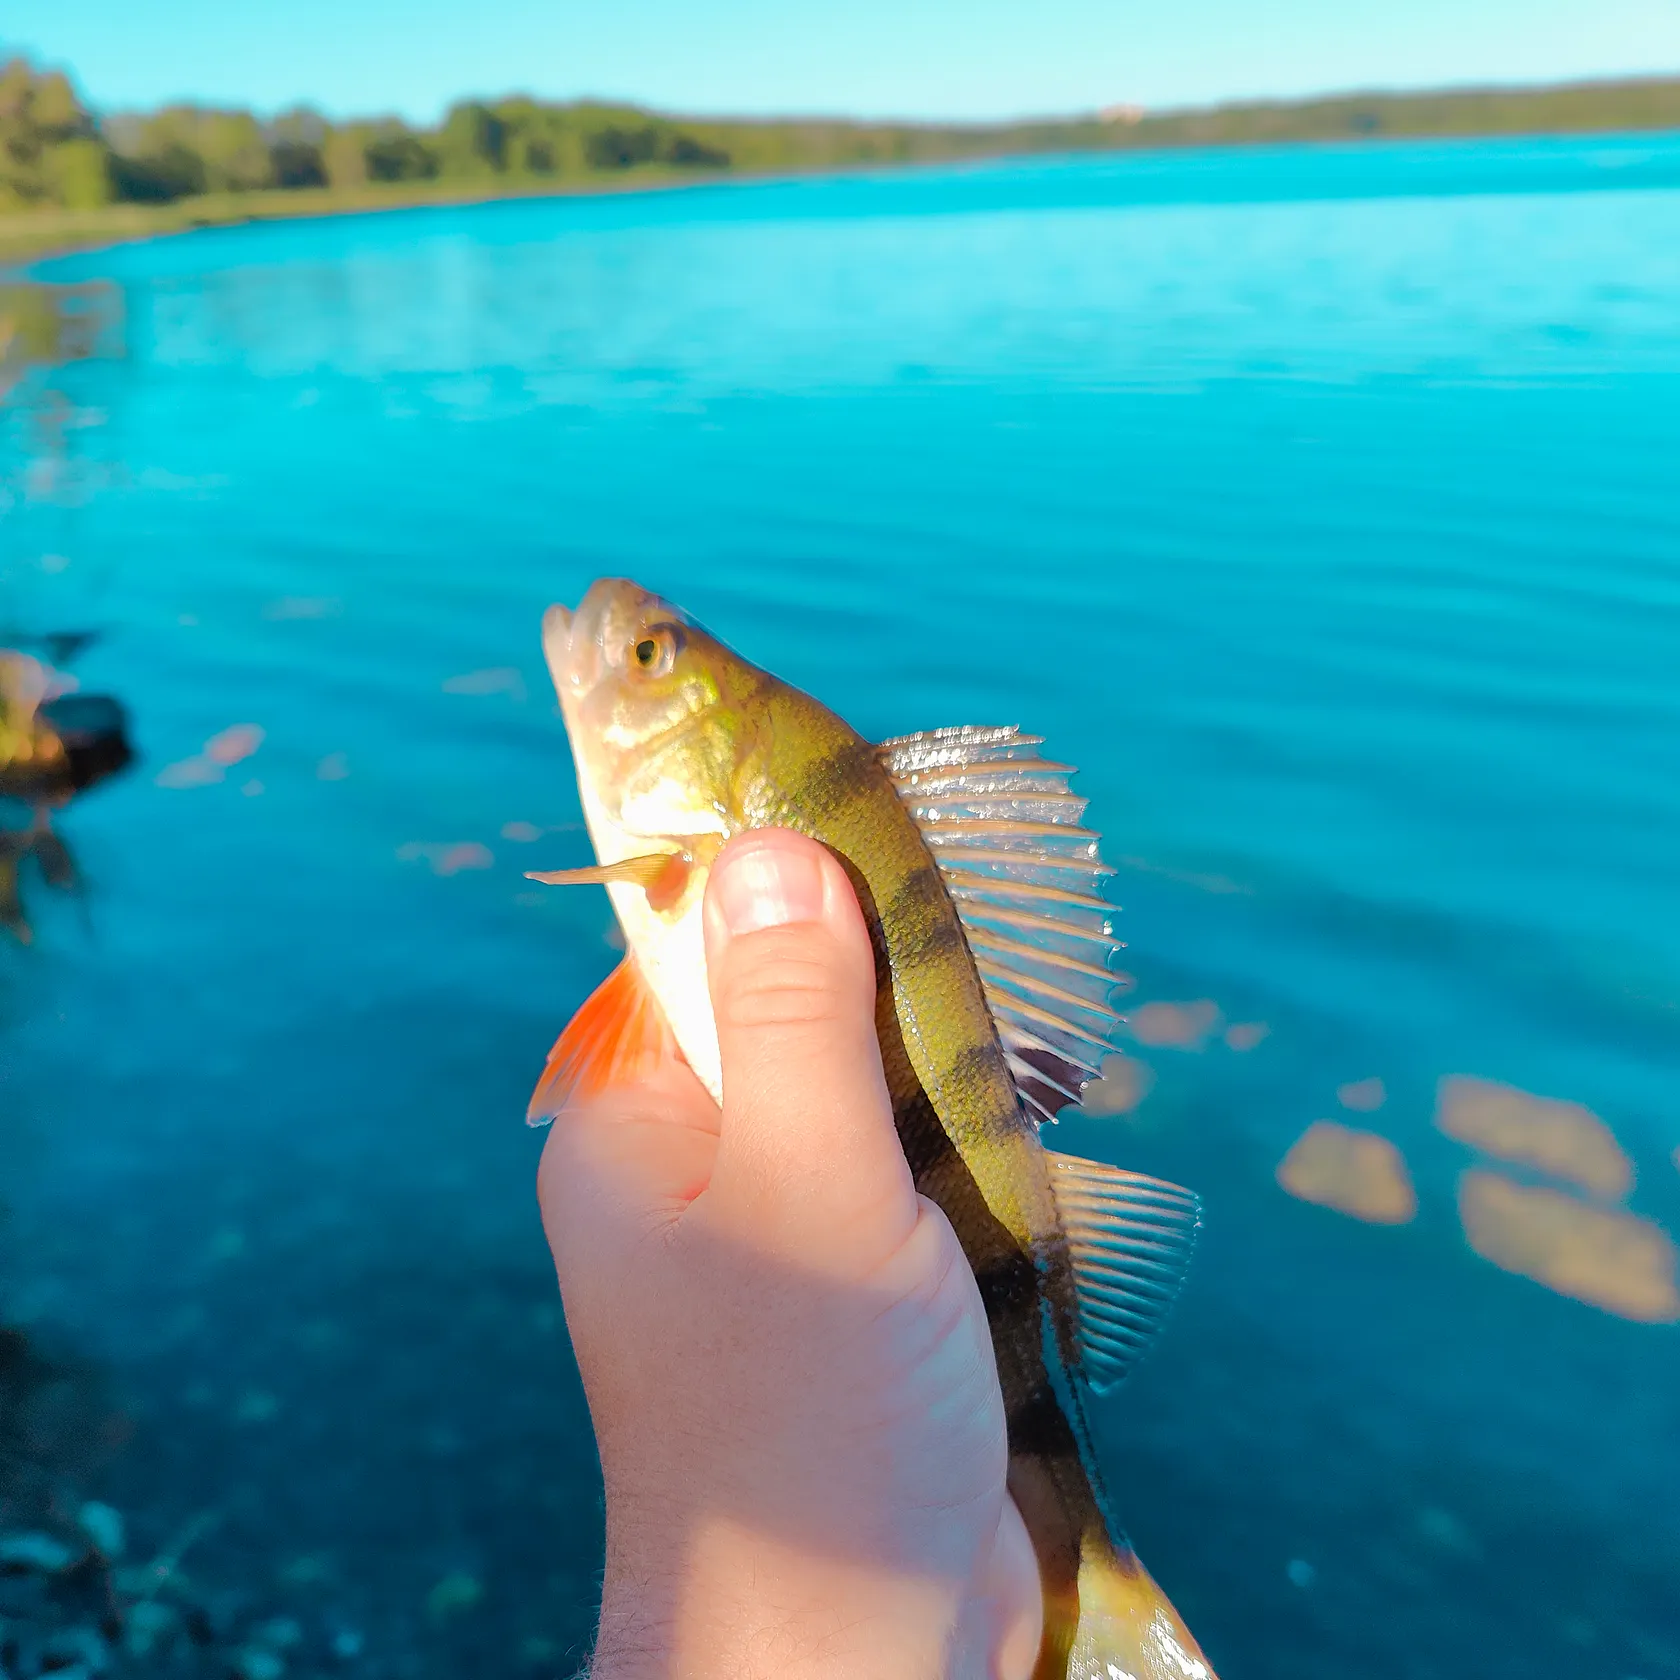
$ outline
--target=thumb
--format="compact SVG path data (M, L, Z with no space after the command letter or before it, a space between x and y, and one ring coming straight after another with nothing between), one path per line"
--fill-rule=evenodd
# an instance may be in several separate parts
M919 1205L894 1124L875 1028L875 958L856 897L840 863L821 844L785 829L744 833L725 847L710 873L704 909L708 975L721 1052L723 1099L718 1153L710 1190L713 1206L755 1243L826 1265L871 1265L900 1246L916 1223Z

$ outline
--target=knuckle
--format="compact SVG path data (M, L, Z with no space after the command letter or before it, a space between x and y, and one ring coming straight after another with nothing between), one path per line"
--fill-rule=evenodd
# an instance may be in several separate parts
M720 1027L749 1030L776 1027L822 1028L848 1020L861 1007L856 980L829 942L811 937L809 933L788 937L778 929L751 935L729 972L719 1000Z

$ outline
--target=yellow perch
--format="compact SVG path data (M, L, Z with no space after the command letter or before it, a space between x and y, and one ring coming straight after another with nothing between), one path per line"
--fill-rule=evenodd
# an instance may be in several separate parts
M944 1209L971 1263L987 1309L1009 1426L1010 1487L1034 1542L1045 1594L1045 1632L1034 1680L1215 1680L1195 1640L1138 1560L1114 1518L1086 1422L1086 1392L1113 1386L1146 1350L1180 1285L1199 1219L1194 1195L1156 1180L1045 1149L1037 1128L1078 1097L1109 1045L1114 940L1099 884L1106 871L1065 767L1041 756L1039 739L1009 727L941 729L872 745L814 700L740 658L668 603L621 579L594 583L576 613L550 608L543 642L562 705L598 866L537 879L605 883L626 935L628 956L560 1037L530 1106L534 1123L553 1117L574 1093L609 1083L667 1028L712 1095L721 1096L719 1053L707 987L699 911L708 867L724 840L751 827L787 826L825 843L848 869L871 929L881 976L876 1023L900 1138L919 1189Z

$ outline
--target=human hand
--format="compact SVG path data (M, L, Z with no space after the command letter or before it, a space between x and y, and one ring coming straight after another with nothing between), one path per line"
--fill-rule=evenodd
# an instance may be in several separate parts
M606 1565L595 1680L827 1680L1027 1676L1037 1651L1041 1611L1038 1572L1022 1521L1007 1493L1004 1415L984 1311L970 1270L944 1214L916 1193L895 1132L873 1024L875 969L869 938L845 872L820 845L786 831L759 830L732 841L713 866L704 908L707 959L726 1090L722 1113L680 1058L559 1115L542 1159L538 1195L597 1437L606 1492Z

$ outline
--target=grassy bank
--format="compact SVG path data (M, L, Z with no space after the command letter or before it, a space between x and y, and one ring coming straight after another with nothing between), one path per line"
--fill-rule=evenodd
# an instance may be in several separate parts
M373 185L357 188L269 189L239 193L205 194L161 204L116 203L83 210L47 208L0 215L0 264L17 265L59 254L206 228L273 220L523 198L612 193L715 181L719 176L697 176L694 171L651 170L626 172L610 178L559 183L495 180L468 186L430 181Z

